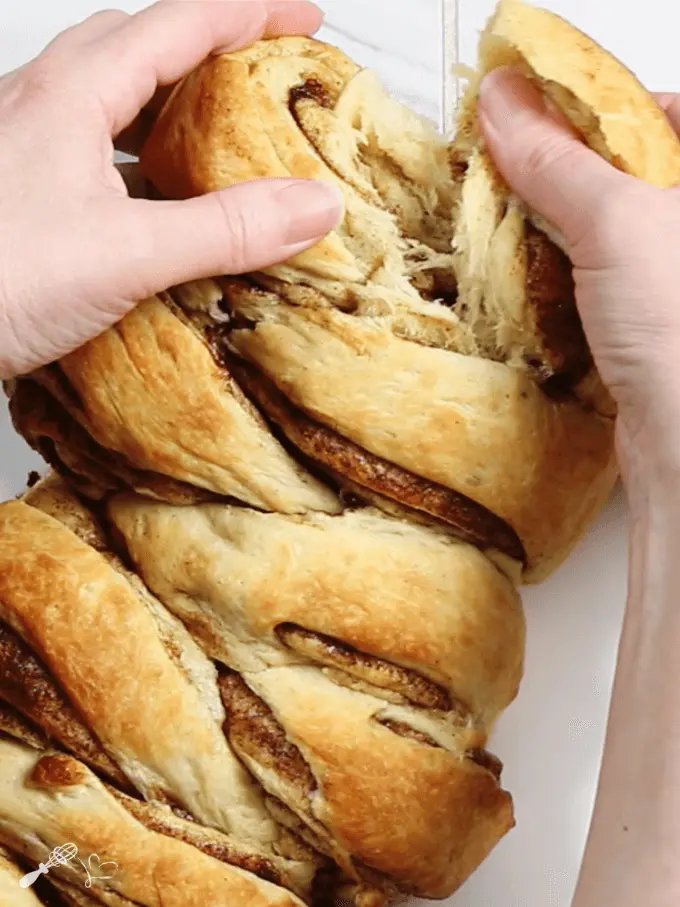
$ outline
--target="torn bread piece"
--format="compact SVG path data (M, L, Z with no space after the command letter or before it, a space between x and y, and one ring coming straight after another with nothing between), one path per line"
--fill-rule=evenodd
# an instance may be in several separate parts
M211 61L177 86L156 124L141 160L149 178L166 197L187 197L262 175L293 175L327 180L342 189L345 205L343 222L320 244L285 264L242 279L221 281L227 318L217 326L189 288L172 291L176 304L228 354L244 357L262 376L260 383L251 371L249 391L279 431L338 484L406 507L450 524L452 531L490 551L495 547L474 536L476 519L486 512L503 555L519 564L525 581L537 581L549 574L568 554L609 495L616 476L611 403L595 372L577 313L569 261L509 198L476 139L466 147L462 135L448 148L410 113L381 106L373 75L354 67L341 52L305 38L273 40ZM388 492L375 486L380 466L391 463L401 473ZM332 432L337 470L317 436ZM457 497L457 514L443 498L447 490ZM307 419L305 439L292 424ZM274 399L278 393L288 400L287 414ZM360 453L379 462L358 463Z

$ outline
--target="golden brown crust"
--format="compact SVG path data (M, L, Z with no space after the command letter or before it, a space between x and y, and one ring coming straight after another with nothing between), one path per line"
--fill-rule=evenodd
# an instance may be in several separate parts
M563 560L605 500L615 479L613 412L584 342L568 262L504 186L477 140L474 79L451 149L414 115L386 98L376 79L333 48L306 38L284 38L211 59L174 90L143 153L143 166L162 195L185 198L251 178L290 175L327 180L343 190L344 218L327 238L294 260L239 280L196 281L144 302L115 329L14 387L14 420L77 488L104 503L100 527L52 487L0 510L0 616L21 639L4 661L19 704L29 711L10 662L29 646L64 693L73 710L136 787L224 827L234 812L250 848L230 839L232 857L302 893L308 889L276 862L276 848L300 848L268 816L337 861L366 905L399 891L443 898L460 885L513 823L511 800L499 784L500 763L486 751L489 729L516 692L523 668L524 624L512 578L539 580ZM564 109L590 145L618 166L658 186L680 181L679 144L648 95L621 66L559 18L512 0L502 0L481 42L480 68L517 63ZM167 807L129 801L145 833L190 838L205 858L221 848ZM32 782L54 792L89 786L88 770L68 756L53 753L32 772ZM11 712L0 716L0 728L28 739L38 735ZM131 729L102 693L107 686L141 722ZM106 546L114 538L154 594ZM115 894L114 907L147 897L142 888ZM182 622L220 669L190 648ZM168 693L167 703L143 697L150 686ZM301 856L307 883L320 862ZM359 500L338 497L333 485L358 492ZM104 630L117 640L115 649L102 644ZM394 515L366 507L366 498Z
M257 507L293 512L311 509L338 509L331 493L300 468L268 434L256 411L227 374L220 370L203 343L168 307L157 300L150 300L137 307L119 326L59 363L79 401L76 409L85 413L85 423L93 437L108 449L121 453L136 466L160 472L190 484L236 498ZM157 412L154 423L134 415L147 413L150 406ZM112 393L124 415L117 416L109 403ZM161 409L156 408L161 397L166 403Z
M347 287L360 286L366 277L380 269L380 257L400 262L398 225L417 234L427 224L437 231L450 216L452 189L446 165L446 149L431 125L388 97L373 74L360 68L338 49L312 39L291 37L261 42L236 53L212 58L179 85L161 114L142 153L142 166L156 188L166 197L189 197L259 177L300 177L326 180L343 190L348 218L372 218L377 230L352 236L351 224L345 224L312 249L297 256L291 264L320 281L336 281L338 298L347 298ZM386 197L395 222L370 210L381 194ZM269 274L284 276L294 270L286 264L268 269ZM408 282L391 288L408 297ZM346 129L351 123L356 131L354 135ZM451 237L439 236L440 245ZM401 179L393 179L398 167ZM394 153L398 143L403 151Z
M525 551L515 532L494 514L471 499L449 488L427 480L369 452L321 423L312 419L288 400L266 376L233 359L229 367L242 386L297 449L327 470L332 477L339 476L344 480L427 515L450 526L458 537L486 551L499 551L520 563L525 562Z
M377 705L375 698L339 687L303 667L274 669L251 676L250 682L268 704L306 758L319 781L320 795L311 802L317 818L332 829L336 843L367 865L396 880L408 891L439 898L460 885L514 823L511 800L492 774L466 757L466 753L485 742L483 732L462 729L453 737L449 748L435 747L397 735L375 719L382 714L402 716L396 707ZM442 842L441 828L452 830ZM361 761L352 755L361 750ZM335 731L328 735L330 723Z
M19 501L0 505L0 616L28 641L95 732L101 744L135 786L149 796L175 799L200 819L266 843L274 834L253 784L226 745L218 716L211 713L211 705L164 647L154 616L134 587L101 556L53 518ZM212 675L216 693L214 670L205 659L205 677ZM148 696L150 689L162 690L162 696ZM130 722L130 707L134 703L135 720ZM117 640L116 646L107 645L106 640ZM198 649L190 655L198 661Z
M182 510L129 496L112 500L109 514L126 542L131 557L148 587L195 632L210 654L240 671L256 671L273 662L300 663L294 651L281 648L276 628L290 623L335 639L362 652L422 674L476 714L493 718L515 697L523 666L524 620L519 599L508 580L476 549L424 528L405 524L369 511L348 512L338 518L311 514L304 518L267 514L215 504Z
M114 492L131 489L154 498L179 504L194 503L219 497L214 493L167 477L158 472L136 469L129 461L100 445L92 437L44 386L36 380L22 378L11 383L9 406L14 427L58 474L67 479L72 489L92 500L97 501ZM57 369L53 367L42 372L43 377Z
M301 907L301 902L293 895L247 872L228 865L177 839L152 831L137 821L82 764L67 756L38 753L17 743L0 740L0 839L20 844L31 861L45 860L51 849L67 842L75 842L80 854L98 853L102 861L115 861L118 869L112 880L102 884L105 890L144 907L152 907L160 902L169 907L232 907L236 903L252 907ZM83 880L76 868L61 867L54 870L55 875L72 885L81 887Z
M14 861L10 853L0 846L0 907L43 907L44 902L39 899L32 888L22 889L19 885L20 880L25 873Z
M486 72L503 65L518 65L532 76L564 113L589 145L603 157L620 169L652 185L667 188L680 183L680 143L667 118L649 93L632 72L589 37L555 14L517 0L501 0L484 33L480 45L480 71Z
M162 301L156 298L142 303L116 327L60 361L58 369L63 379L59 385L45 369L38 378L97 443L140 470L161 473L172 478L265 509L299 512L309 509L338 510L333 494L299 467L268 433L262 419L225 370L221 370L203 341ZM155 419L146 418L153 410Z
M255 849L251 849L212 828L205 828L171 810L158 804L141 801L111 789L111 793L138 822L151 831L185 842L211 857L231 866L237 867L273 884L286 888L305 900L309 899L315 872L321 862L317 855L300 843L291 841L289 847L296 849L305 862L284 859L279 855L271 854L265 855Z
M59 664L56 676L87 717L90 726L102 731L102 740L152 803L143 803L115 789L110 792L147 830L184 842L212 857L309 898L322 860L280 828L274 830L262 796L253 791L253 783L228 748L221 726L225 714L219 703L216 672L181 627L109 550L100 523L52 476L32 487L23 501L0 505L0 534L3 539L2 584L0 600L3 616L23 632L31 644L1 624L0 659L4 673L2 695L34 714L38 723L90 758L92 754L87 729L79 724L67 699L59 693L46 667L38 663L32 649L39 651L48 665ZM26 776L27 786L70 793L92 777L83 763L63 753L47 751ZM25 743L41 751L50 743L14 710L0 704L0 776L7 770L2 753L11 754L10 736ZM16 802L5 821L0 781L0 839L15 845L22 812ZM219 823L233 833L228 837L160 804L164 795L186 806L208 824ZM104 628L113 632L118 620L117 647L110 651L116 666L105 658L107 648L94 644L94 633ZM171 758L164 763L166 778L157 775L158 789L148 787L154 760L169 745ZM87 903L67 877L61 889L65 903ZM40 822L32 817L24 830L34 842L41 839ZM16 551L23 535L23 546L34 553L16 569ZM99 842L98 853L108 845L120 847L115 829ZM68 659L58 655L53 637L69 643ZM128 898L111 892L112 907L127 907ZM231 891L224 885L214 903L225 903ZM186 683L192 684L201 698L186 698ZM43 853L27 849L29 858L43 859ZM94 752L93 765L107 758ZM143 646L144 658L138 657L136 646ZM30 602L22 601L22 592L30 593ZM92 706L106 705L106 715ZM172 708L171 720L162 710ZM162 695L147 695L152 688ZM115 740L111 729L119 726Z
M57 688L49 673L19 636L0 620L0 698L16 708L44 732L48 737L56 740L84 761L123 787L129 787L127 780L116 764L107 756Z
M379 125L386 133L378 140L377 96L367 75L348 65L343 54L304 38L262 43L230 57L212 61L179 86L162 113L142 157L149 176L165 196L198 194L266 173L326 178L342 187L347 210L341 227L307 254L252 280L270 291L258 300L237 292L231 302L235 319L258 321L256 332L231 331L230 342L273 381L297 408L321 427L314 431L287 416L284 432L307 453L314 451L328 470L381 495L376 485L388 478L352 454L361 449L416 476L413 485L398 484L399 503L414 508L414 494L456 514L442 493L417 488L420 479L472 500L510 528L527 554L526 581L536 581L547 575L566 557L610 493L614 481L613 428L594 411L603 395L590 377L592 365L576 309L569 266L559 251L514 208L484 162L468 161L478 139L470 134L458 177L443 165L437 141L420 133L418 146L400 148L383 116ZM434 216L424 232L394 201L394 185L414 183L417 153L437 196L429 202L436 209L446 198L454 209L454 176L462 184L463 205L448 222L457 256L435 262L443 221ZM291 319L338 322L333 305L353 313L343 331L354 355L336 359L327 335L320 331L297 349L273 354L265 335L294 308ZM455 382L442 377L433 394L432 366L419 387L412 381L414 364L428 353L462 354ZM499 405L506 392L497 378L471 401L466 392L486 360L505 362L511 397L511 414L499 419ZM379 408L385 420L398 412L399 432L381 425L372 430L352 398L359 385L375 394L370 417ZM370 253L356 235L387 238L397 250L383 267L368 266ZM393 337L395 353L388 363L367 350L363 335L371 332L379 315L385 341ZM340 260L349 253L355 270L366 275L362 284L346 269L341 278L345 297L338 288ZM350 443L330 449L322 429L331 430ZM516 384L528 384L527 406L515 407ZM438 402L447 396L457 408L454 418L442 414ZM352 128L369 126L365 146L356 146ZM448 304L429 303L434 285L447 285L440 298ZM395 399L393 380L409 381L408 390ZM454 529L478 543L464 519ZM416 445L404 427L415 424L421 443ZM465 150L466 130L461 126L458 151ZM385 160L391 161L391 177L385 176ZM338 399L318 403L321 393ZM550 470L564 469L551 483ZM474 270L473 262L483 262L483 273ZM423 462L423 437L430 447ZM486 476L478 476L481 456ZM317 374L303 374L311 363ZM329 459L343 461L337 470Z
M524 629L521 608L509 582L475 549L431 531L361 510L340 516L289 517L211 505L182 510L129 496L112 500L108 513L127 544L131 559L150 588L186 623L211 655L242 674L226 673L223 688L230 742L266 790L294 812L347 871L365 865L421 893L438 894L461 880L450 857L455 849L457 865L469 867L510 827L512 809L492 772L460 765L486 742L486 728L515 694L522 668ZM393 847L390 823L369 829L367 800L350 796L356 779L339 772L336 764L351 758L358 768L376 752L393 765L390 773L371 769L371 799L397 815L410 859L403 863L404 843ZM440 819L450 829L445 846L425 834L429 784L452 791ZM426 736L436 742L436 754L426 756L418 795L419 747ZM319 740L303 720L304 711L318 712ZM321 744L321 723L331 721L331 711L338 716L328 740ZM401 779L409 776L410 819ZM415 706L412 700L434 691L439 695ZM410 740L395 731L398 726L410 728ZM438 766L431 776L425 767L429 758ZM312 638L316 646L289 645ZM334 751L341 744L345 749L341 760ZM354 837L346 827L359 827Z
M422 477L467 496L506 522L523 542L533 579L543 574L568 552L610 493L616 473L613 421L586 410L576 401L553 402L524 372L503 364L418 345L396 337L377 321L369 324L334 310L302 310L282 306L266 313L254 329L234 331L230 338L235 348L269 375L296 406L368 451Z

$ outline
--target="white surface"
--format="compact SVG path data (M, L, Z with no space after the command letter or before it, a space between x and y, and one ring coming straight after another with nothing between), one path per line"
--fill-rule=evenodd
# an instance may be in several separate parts
M587 830L596 780L625 593L626 569L626 513L621 497L616 497L568 564L546 584L525 594L529 628L527 673L520 697L499 725L493 748L506 762L505 783L515 796L518 825L450 904L456 907L569 907ZM343 47L363 64L376 68L394 92L434 119L438 119L440 52L438 0L329 0L323 4L329 14L323 37ZM618 53L652 89L680 89L680 69L674 65L680 22L680 7L665 0L645 0L643 18L631 1L616 4L616 16L611 15L613 5L586 0L545 0L545 4L566 16ZM15 67L34 54L60 29L100 7L98 0L24 0L20 3L0 0L0 71ZM12 433L0 409L0 496L20 492L28 470L38 461ZM477 33L492 8L494 0L461 0L461 43L464 62L474 62ZM128 0L120 5L131 11L143 4Z

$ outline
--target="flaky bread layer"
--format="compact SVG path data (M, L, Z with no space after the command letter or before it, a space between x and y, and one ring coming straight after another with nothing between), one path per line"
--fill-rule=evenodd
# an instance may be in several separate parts
M61 753L41 753L14 741L0 737L0 839L13 848L21 848L32 861L46 861L53 848L74 842L81 854L98 854L101 860L115 862L117 869L112 879L97 884L132 903L152 907L160 902L169 907L203 907L207 904L231 907L236 903L257 907L303 907L294 895L235 867L229 866L176 839L150 831L133 818L82 763ZM79 887L78 864L50 870L72 885Z

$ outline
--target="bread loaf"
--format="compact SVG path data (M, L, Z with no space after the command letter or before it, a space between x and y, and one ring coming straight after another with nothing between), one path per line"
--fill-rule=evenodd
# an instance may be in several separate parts
M482 146L475 121L479 76L500 65L517 65L563 109L586 142L615 165L658 186L679 181L680 144L649 95L619 62L556 16L513 0L502 0L481 39L479 71L470 81L452 143L387 95L376 78L333 47L307 38L276 38L209 60L176 87L155 124L141 161L158 194L181 199L257 177L296 176L326 180L343 191L344 220L325 240L291 261L251 275L194 281L142 302L120 324L67 357L7 385L14 424L58 474L0 509L0 778L0 844L35 863L65 838L120 864L116 879L86 890L79 874L57 869L52 877L65 904L156 905L347 903L375 907L411 895L442 899L456 890L514 824L512 801L500 784L501 763L486 750L493 725L518 692L524 658L524 622L517 586L544 578L563 561L604 503L616 478L613 406L599 379L581 329L569 263L539 220L511 196Z

